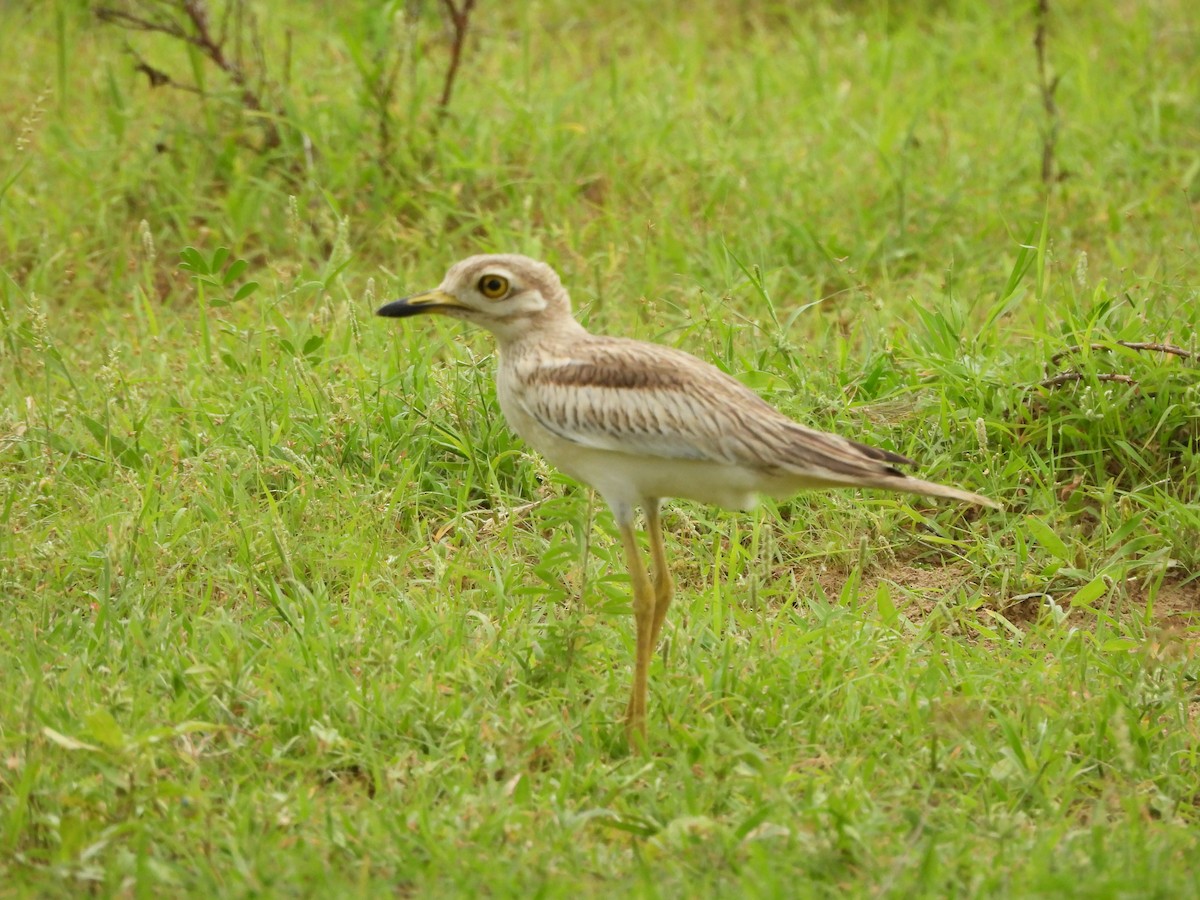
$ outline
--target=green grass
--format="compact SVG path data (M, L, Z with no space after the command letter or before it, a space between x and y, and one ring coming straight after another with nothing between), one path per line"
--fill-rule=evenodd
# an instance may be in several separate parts
M168 40L98 26L84 3L61 1L0 9L7 59L0 78L0 422L0 896L332 894L1196 896L1200 784L1196 640L1200 590L1200 360L1125 348L1116 342L1167 342L1195 354L1200 323L1200 14L1193 3L1052 3L1049 60L1060 77L1059 183L1040 183L1042 114L1027 3L686 4L480 3L448 117L434 112L447 54L434 3L410 23L388 5L270 4L262 36L277 79L290 29L291 80L277 91L282 143L270 150L224 80L207 71L207 97L147 87L123 44L185 81L189 56ZM627 580L608 511L509 434L494 401L490 339L446 322L372 319L382 300L436 284L450 262L476 251L529 252L557 266L590 328L682 346L735 374L796 418L920 458L923 473L1003 500L1003 514L874 493L817 493L741 515L676 502L665 517L679 595L652 670L649 755L629 755L620 725L633 651ZM363 75L402 52L385 160ZM1041 387L1060 370L1079 380Z

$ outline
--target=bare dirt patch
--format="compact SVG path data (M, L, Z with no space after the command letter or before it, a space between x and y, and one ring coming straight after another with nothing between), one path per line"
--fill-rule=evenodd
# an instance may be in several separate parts
M968 564L955 562L929 565L898 561L864 572L857 593L861 603L872 604L881 583L886 583L891 591L893 602L902 615L919 624L942 604L960 605L954 597L961 592L973 599L971 606L1001 614L1013 624L1030 624L1045 612L1047 595L1039 592L999 594L985 591L981 597L978 591L978 574ZM1140 579L1130 579L1120 586L1110 602L1100 601L1096 604L1118 619L1143 615L1148 603L1152 603L1150 614L1153 625L1162 628L1190 628L1200 630L1200 579L1181 578L1167 579L1153 592L1149 583ZM847 572L827 570L810 574L828 596L837 598L851 575ZM1050 594L1074 625L1085 628L1092 619L1086 611L1069 609L1071 591L1061 591Z
M891 591L893 602L902 613L911 619L922 620L941 603L964 587L971 585L972 569L968 565L954 563L925 567L903 562L898 562L863 573L858 593L862 603L872 603L881 583L886 583ZM823 571L814 576L829 597L839 596L846 581L852 576L844 571Z
M1200 626L1200 579L1180 579L1163 581L1153 598L1153 608L1152 613L1155 623L1163 627L1174 626ZM1131 603L1144 607L1150 600L1150 591L1147 585L1140 583L1129 583L1128 588Z

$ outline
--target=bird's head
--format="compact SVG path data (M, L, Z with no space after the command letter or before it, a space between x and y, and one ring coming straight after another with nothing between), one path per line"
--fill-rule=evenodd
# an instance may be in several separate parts
M519 255L481 255L467 258L453 265L437 288L385 304L376 313L381 316L399 318L429 312L466 320L492 331L503 341L515 340L528 333L558 326L574 327L568 295L555 271L544 263Z

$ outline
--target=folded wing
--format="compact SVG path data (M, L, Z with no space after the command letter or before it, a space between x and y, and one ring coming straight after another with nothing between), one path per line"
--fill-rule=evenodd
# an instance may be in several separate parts
M895 465L912 463L906 457L802 426L783 415L735 379L691 355L672 348L632 340L581 340L523 371L517 399L529 415L560 438L595 449L681 460L701 460L751 468L770 475L787 475L835 484L864 483L907 478Z

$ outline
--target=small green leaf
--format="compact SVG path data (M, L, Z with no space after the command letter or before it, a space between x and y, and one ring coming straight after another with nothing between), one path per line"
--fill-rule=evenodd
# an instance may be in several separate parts
M895 629L899 627L899 616L888 586L885 581L880 581L876 591L876 605L882 621L888 628Z
M1058 559L1065 563L1070 563L1071 559L1069 551L1065 543L1047 524L1037 517L1030 515L1026 518L1028 528L1032 535L1045 550Z
M322 346L325 341L324 337L320 335L313 335L303 344L302 353L305 356L311 356Z
M1000 299L989 317L989 325L1004 312L1009 300L1014 294L1035 260L1033 238L1032 234L1027 241L1019 245L1015 260L1004 289L1000 295Z
M1132 639L1124 638L1112 638L1101 643L1101 649L1106 652L1128 652L1138 648L1138 643Z
M47 429L38 429L31 431L31 434L39 436L48 446L61 453L72 455L79 452L77 447L65 437Z
M182 261L179 268L201 275L205 275L209 274L209 268L201 253L195 247L187 246L180 253Z
M219 247L214 252L208 270L210 274L219 274L223 266L229 255L229 249L225 247Z
M127 742L127 738L108 709L97 709L86 717L88 734L101 744L114 749L123 748Z
M259 287L259 282L251 281L242 285L233 296L232 302L237 302L248 297L256 291Z
M222 280L223 286L228 286L239 279L248 267L248 262L243 259L236 259L228 268L225 272Z
M51 741L61 747L68 750L79 750L98 751L100 748L94 745L84 742L63 734L47 726L42 729L43 735Z
M1070 607L1087 606L1107 592L1109 586L1103 577L1097 577L1079 589L1071 599Z
M80 420L84 426L92 435L99 445L110 452L117 462L128 464L124 461L137 457L128 443L110 430L107 426L87 416L81 416Z

